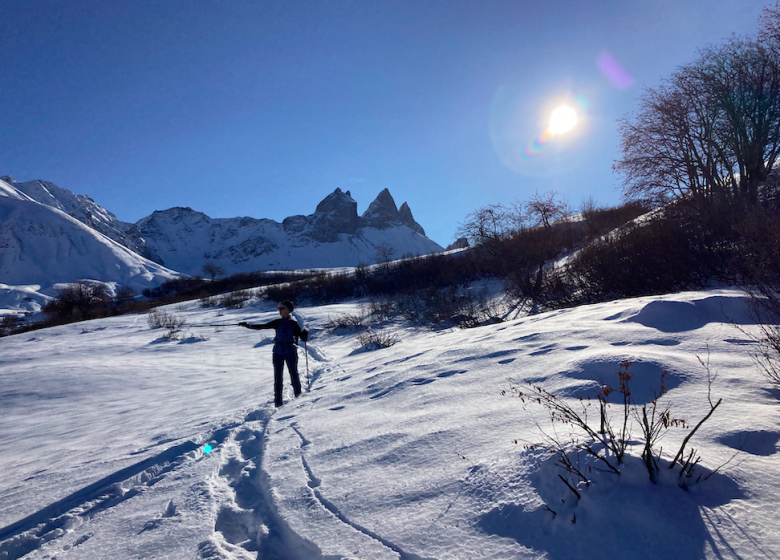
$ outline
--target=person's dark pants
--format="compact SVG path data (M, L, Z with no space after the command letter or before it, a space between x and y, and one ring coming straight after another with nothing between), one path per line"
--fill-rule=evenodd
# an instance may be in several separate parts
M283 388L283 371L284 363L286 362L296 398L301 394L301 386L299 376L297 369L297 351L283 353L273 353L274 374L275 404L276 407L282 406L283 402L282 396Z

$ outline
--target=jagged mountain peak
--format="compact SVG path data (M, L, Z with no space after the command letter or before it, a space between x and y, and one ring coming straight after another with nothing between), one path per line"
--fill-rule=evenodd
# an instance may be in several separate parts
M350 191L344 192L337 188L319 203L312 218L313 226L311 231L314 239L321 242L337 242L339 233L354 234L360 226L357 211L357 203L351 196Z
M385 188L378 195L363 214L362 219L368 226L380 229L384 229L391 224L401 221L398 209L389 189Z
M343 192L340 188L336 188L333 192L325 197L316 207L315 213L331 212L331 211L345 207L350 207L354 206L356 215L357 211L357 203L351 196L350 191Z
M397 225L405 225L417 233L425 235L424 229L415 221L410 208L407 202L403 203L399 210L388 188L384 188L364 213L361 218L365 225L379 229L384 229Z
M401 222L409 227L414 231L424 236L425 236L425 232L421 225L415 221L411 210L407 202L404 202L399 210L399 215Z

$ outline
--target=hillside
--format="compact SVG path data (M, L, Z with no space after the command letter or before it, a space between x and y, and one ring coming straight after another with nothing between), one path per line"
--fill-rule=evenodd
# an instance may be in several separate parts
M256 300L242 310L168 308L191 323L181 340L166 340L139 316L114 317L0 339L2 394L0 480L0 556L59 559L137 557L248 559L389 558L514 559L715 559L764 558L780 548L780 534L773 516L780 480L777 394L751 362L751 341L728 321L751 333L754 329L739 290L712 290L624 300L551 312L473 329L437 332L416 328L399 318L373 326L401 339L394 347L361 351L353 331L325 332L327 319L360 312L360 300L302 309L313 335L308 347L311 391L273 410L270 334L236 328L194 328L201 323L265 322L277 315L271 302ZM572 403L605 383L616 385L619 363L632 360L632 400L647 405L666 371L667 392L660 402L692 424L708 412L708 375L699 358L716 374L710 393L724 402L691 442L702 458L699 471L710 478L683 490L671 476L653 485L638 458L641 448L631 444L624 474L591 473L593 484L578 486L583 498L576 500L557 477L554 456L522 446L541 439L540 429L553 430L545 411L513 398L509 387L532 381ZM687 430L673 427L662 441L664 460L678 447Z
M60 210L51 206L39 203L6 182L0 181L0 278L6 286L21 286L38 285L40 289L46 290L58 283L72 282L78 279L88 279L127 285L139 290L154 286L179 274L144 258Z

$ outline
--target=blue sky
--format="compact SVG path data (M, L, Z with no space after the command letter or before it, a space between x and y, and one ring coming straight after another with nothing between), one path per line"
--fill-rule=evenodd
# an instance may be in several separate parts
M317 203L337 187L351 191L361 213L383 188L389 188L399 206L406 200L430 237L442 244L451 242L458 225L470 211L485 204L526 199L536 191L556 190L576 207L589 195L605 205L619 202L618 179L610 170L617 153L616 118L632 110L644 84L651 86L694 57L696 49L731 35L754 33L764 0L547 1L472 0L170 1L79 1L4 0L0 12L4 27L0 39L0 172L19 180L44 179L94 199L127 222L173 206L188 206L214 217L248 216L276 219L313 212ZM514 157L541 133L551 110L564 101L577 107L582 119L572 133L544 145L535 156ZM622 90L605 77L596 61L607 53L635 79L631 86Z

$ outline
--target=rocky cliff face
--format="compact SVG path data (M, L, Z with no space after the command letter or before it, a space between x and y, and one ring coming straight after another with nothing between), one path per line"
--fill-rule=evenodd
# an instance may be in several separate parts
M388 189L384 189L370 205L361 218L363 224L367 227L372 227L380 229L401 225L405 225L414 231L424 236L425 234L424 230L414 219L410 208L406 202L403 203L399 211L393 198Z
M357 203L353 200L349 191L343 192L338 188L318 204L314 214L307 218L307 224L311 229L311 234L313 239L320 242L338 242L338 234L344 233L350 235L355 234L361 225L357 214Z

